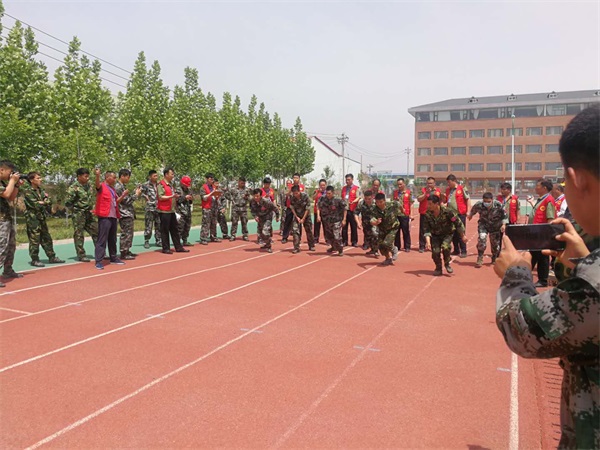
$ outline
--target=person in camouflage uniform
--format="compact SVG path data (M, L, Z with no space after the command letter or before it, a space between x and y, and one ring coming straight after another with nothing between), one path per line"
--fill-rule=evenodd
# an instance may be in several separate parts
M0 163L0 266L4 267L3 274L3 278L21 278L23 275L14 271L12 266L16 248L16 233L13 224L13 220L11 208L11 204L17 196L21 182L19 178L19 173L15 171L15 167L13 163L7 160L2 160ZM5 284L0 282L0 287L5 287Z
M369 190L364 192L364 197L360 200L354 213L362 218L359 224L359 228L362 228L364 233L364 240L363 249L367 248L371 249L365 254L368 255L378 256L378 228L370 223L375 211L375 205L373 195L373 191Z
M395 200L386 205L385 194L378 192L375 196L375 206L371 223L373 226L377 226L378 230L378 248L383 256L386 258L381 265L392 265L397 258L398 254L398 248L394 245L397 231L401 225L398 218L405 216L403 209L400 203Z
M149 241L152 235L152 230L154 226L155 245L162 248L162 241L160 229L160 216L157 210L157 192L158 174L156 170L150 170L148 174L148 181L142 185L142 195L146 200L145 211L144 248L148 249L150 246Z
M228 226L226 218L227 199L222 190L218 179L214 179L214 187L217 193L213 202L212 207L212 213L220 227L223 239L229 239L230 237L228 233Z
M424 234L426 241L426 250L432 250L432 258L436 266L434 273L435 276L442 276L442 253L445 267L448 273L454 272L450 265L451 255L450 256L451 245L455 231L458 232L463 242L467 242L464 225L458 216L457 212L450 208L440 204L440 197L436 195L430 195L428 199L428 210L425 215L424 230Z
M534 285L529 254L516 251L507 235L503 239L503 248L493 270L503 280L496 296L496 323L508 346L513 352L526 358L559 358L563 373L560 414L561 430L560 449L600 449L600 325L600 249L589 250L584 241L569 221L564 217L551 221L565 225L565 232L556 238L566 243L565 250L557 255L557 261L568 267L570 274L555 287L538 294ZM596 105L579 113L566 127L561 137L559 149L566 179L566 196L571 214L585 233L595 237L600 236L600 204L597 199L600 188L600 107Z
M178 215L179 213L178 228L179 234L182 241L182 245L185 247L194 246L188 240L192 222L193 200L193 196L191 191L192 179L188 176L182 176L179 185L176 189L179 195L176 208Z
M483 264L484 253L487 243L487 238L489 235L492 265L494 263L500 251L500 245L505 226L508 222L508 218L504 206L498 201L493 199L493 195L490 191L483 194L483 200L475 203L467 216L468 221L472 220L474 215L479 214L478 227L478 244L477 242L478 258L475 267L480 268Z
M46 215L53 202L41 186L42 182L42 178L40 172L30 172L27 177L29 186L22 190L26 209L25 213L27 232L29 243L29 253L31 260L30 265L37 267L44 267L39 258L39 249L41 245L49 259L50 264L59 263L64 263L64 261L58 258L54 252L52 239L46 221Z
M246 179L243 177L239 177L237 186L228 190L225 195L228 200L232 202L232 207L231 230L230 241L235 241L238 225L238 220L241 224L241 229L244 241L248 241L248 204L252 196L252 191L246 187Z
M121 229L120 240L120 254L122 260L133 260L137 255L132 253L130 250L133 244L135 215L134 202L140 197L142 189L139 185L134 194L126 194L118 205L120 214L119 223ZM119 172L119 179L115 184L115 192L118 197L121 197L127 189L127 185L130 181L131 173L130 169L121 169Z
M339 256L343 256L342 229L345 225L348 211L346 202L343 198L334 197L334 190L333 186L327 186L325 196L320 199L318 207L318 216L317 220L322 223L325 239L331 246L326 253L335 253Z
M98 236L98 224L96 219L92 212L95 206L96 192L89 183L89 170L85 168L80 168L76 170L77 180L68 188L65 205L72 209L72 216L74 231L73 238L78 260L82 262L89 262L90 260L86 255L84 247L84 230L91 236L95 248Z
M272 240L271 236L272 228L272 222L273 214L277 213L277 220L279 218L277 205L267 198L262 196L262 190L257 188L253 190L253 198L250 203L250 211L257 223L257 231L259 236L259 240L264 243L260 246L272 254Z
M291 190L290 208L294 216L294 219L292 223L292 231L294 247L293 253L300 253L301 231L303 226L306 233L309 249L309 251L315 251L315 244L312 226L312 222L310 212L310 207L311 203L310 198L306 193L300 191L300 186L294 185Z

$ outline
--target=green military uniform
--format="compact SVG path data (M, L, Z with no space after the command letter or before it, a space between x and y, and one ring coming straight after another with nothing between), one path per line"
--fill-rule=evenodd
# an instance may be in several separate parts
M342 236L342 222L347 205L346 201L339 197L328 198L325 194L320 200L318 206L323 227L326 242L328 242L331 246L328 252L336 251L341 255L343 251ZM353 214L349 210L347 214Z
M76 249L77 257L81 259L86 257L84 246L84 230L91 236L95 246L98 235L98 226L97 221L92 212L95 206L95 199L96 193L90 183L83 185L76 180L68 189L65 205L72 209L72 217L74 229L74 244Z
M152 230L154 226L155 244L160 247L162 246L160 227L160 216L157 210L157 204L158 200L157 193L158 186L149 180L142 185L142 195L146 198L145 213L145 219L144 240L147 245L152 235Z
M489 237L493 263L499 254L502 237L501 227L508 223L508 217L502 204L496 200L492 200L491 206L486 207L483 201L479 201L474 204L469 214L471 217L479 213L478 228L478 240L477 244L478 256L478 261L482 261L487 243L487 237Z
M461 238L464 236L465 228L463 223L456 212L448 207L442 205L440 208L440 214L436 217L432 211L427 211L424 218L424 237L429 236L431 240L432 258L436 265L436 270L441 270L442 264L441 254L443 254L444 264L448 266L451 258L450 253L453 234L457 231Z
M238 220L241 224L241 229L244 240L248 240L248 204L252 196L251 190L247 188L241 188L235 187L228 190L225 194L228 200L232 202L231 233L231 240L235 240L238 227Z
M39 249L40 244L51 261L56 259L56 255L53 249L53 243L46 221L46 216L47 212L52 205L52 201L42 187L37 189L30 185L22 190L26 212L25 210L26 225L29 243L29 254L32 262L39 261Z
M290 200L290 209L295 215L292 222L292 231L294 247L295 250L300 250L301 232L303 226L306 233L308 245L310 250L314 250L315 245L310 210L311 201L309 195L302 191L299 198L296 198L292 193ZM299 223L296 217L301 218L306 214L303 224Z
M130 250L133 244L134 232L135 211L134 204L138 197L134 194L129 193L127 196L122 199L118 206L120 214L119 223L121 230L119 245L121 257L125 257L131 254ZM121 197L127 187L117 180L114 187L117 197Z
M510 349L517 354L526 358L560 358L560 364L564 371L561 401L561 422L562 436L557 448L576 448L585 449L600 448L600 397L599 332L598 319L600 315L600 249L596 249L586 257L579 260L570 277L560 282L556 287L539 294L534 287L531 271L527 267L514 266L507 269L497 295L496 310L496 323Z
M192 221L193 200L186 199L186 195L191 195L191 189L181 183L176 187L176 191L179 195L176 202L176 210L179 215L178 226L178 231L183 245L190 245L188 239L191 227Z
M11 206L8 200L0 196L0 266L4 266L4 275L14 273L12 266L16 248L16 236L15 229L13 225L13 219ZM0 181L0 194L4 193L9 182ZM1 282L0 286L4 286Z
M381 223L377 224L378 232L378 247L383 256L387 258L393 257L395 259L397 256L398 250L394 244L396 233L400 226L398 218L405 216L403 209L400 203L396 201L385 204L384 210L376 206L375 206L373 214L373 219L381 219Z
M257 203L253 198L250 204L251 213L257 221L257 230L259 238L259 242L263 242L264 248L271 250L271 246L272 222L273 214L278 212L278 207L267 198L262 197Z
M220 196L214 198L212 204L212 209L211 214L213 214L221 230L222 235L224 239L229 239L227 222L225 212L227 205L227 200L224 194Z
M371 250L366 254L376 254L378 251L378 227L371 225L371 220L374 216L374 209L377 207L373 201L371 205L367 205L364 200L360 200L358 205L354 212L355 215L360 215L365 238L365 243Z

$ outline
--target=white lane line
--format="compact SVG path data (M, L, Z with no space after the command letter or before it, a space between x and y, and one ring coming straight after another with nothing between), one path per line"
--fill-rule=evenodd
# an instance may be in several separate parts
M189 368L218 352L271 324L313 302L323 296L351 281L365 274L377 266L373 266L353 276L352 276L332 287L316 295L310 299L267 321L228 341L196 359L176 369L124 396L98 410L30 446L25 450L32 450L48 443L82 425L156 385ZM284 274L296 269L316 262L329 257L328 255L311 262L266 278L267 279ZM245 285L233 290L242 289Z
M212 255L217 253L229 251L246 246L250 244L244 244L212 252L194 255L152 263L134 267L120 269L116 271L112 271L71 279L63 280L51 283L24 288L17 290L8 292L0 293L0 297L42 288L64 284L101 277L117 274L121 274L126 272L160 265L162 266L168 264L175 263L201 257Z
M4 310L5 311L17 313L25 315L29 315L33 314L31 312L21 311L19 310L2 307L0 307L0 310Z
M268 256L270 255L266 253L257 256L219 266L216 266L204 269L153 282L142 285L138 285L133 287L111 292L75 302L67 302L62 305L44 310L30 313L26 316L22 316L1 320L0 324L38 315L54 311L73 306L82 306L80 304L108 297L116 296L116 295L136 290L153 286L191 276L228 267L244 263L256 259ZM272 254L279 253L277 251Z
M509 450L519 450L519 418L518 395L518 355L511 353L512 356L511 361L511 377L510 400L510 429Z

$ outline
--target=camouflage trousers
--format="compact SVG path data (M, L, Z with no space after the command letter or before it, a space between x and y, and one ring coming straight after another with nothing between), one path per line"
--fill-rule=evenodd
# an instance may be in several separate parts
M29 254L32 261L39 261L39 250L40 244L49 258L54 258L56 255L53 249L53 242L45 219L40 219L36 217L29 218L28 216L26 223L27 232L29 243Z
M436 268L441 268L442 264L442 254L443 256L443 260L446 265L450 263L451 257L451 246L453 237L453 233L449 235L431 235L432 258L435 263Z
M369 247L372 252L378 250L378 228L371 225L370 221L362 221L363 230L364 238L364 243Z
M379 250L383 256L387 258L391 257L391 253L395 245L395 240L398 227L395 227L390 230L387 230L384 234L384 232L379 231L378 240L378 246Z
M322 222L324 234L326 242L330 244L334 251L343 251L342 238L342 222L329 222L325 221Z
M188 239L191 227L192 222L192 218L191 214L189 215L180 214L179 220L177 224L180 237L182 242L188 242Z
M119 219L119 224L121 229L120 240L120 252L123 257L129 253L133 243L134 231L134 217L123 217Z
M494 231L490 231L486 226L482 224L478 224L478 241L477 243L478 257L483 257L486 248L487 242L487 238L489 235L491 254L492 252L492 257L496 258L499 254L500 250L500 245L502 237L502 232L499 230Z
M292 227L293 244L295 249L299 249L301 241L301 228L303 227L306 233L307 240L309 248L314 247L315 243L313 232L312 220L310 214L307 214L306 218L302 226L295 217L293 218Z
M232 211L231 237L235 237L238 226L238 220L241 224L241 229L243 236L248 236L248 226L247 228L248 220L248 214L246 209L242 210L236 210L235 207Z
M228 226L225 214L220 211L218 211L216 215L216 220L219 225L223 236L228 235Z
M144 240L149 241L152 235L152 229L154 229L155 242L157 246L162 246L162 239L160 229L160 214L156 211L145 211L145 219Z
M84 231L88 233L91 237L95 247L98 237L98 224L96 219L93 215L91 211L84 211L82 212L74 212L72 216L74 231L73 239L78 259L79 258L85 257L86 253L84 247Z
M271 238L272 234L272 216L270 215L266 218L257 217L257 230L259 241L264 243L265 248L270 248L272 240Z
M4 266L4 273L9 273L13 271L12 267L16 248L16 234L12 220L4 220L0 222L0 266Z
M207 242L216 238L216 232L217 218L214 213L211 209L202 209L202 219L200 235L200 240L206 242Z

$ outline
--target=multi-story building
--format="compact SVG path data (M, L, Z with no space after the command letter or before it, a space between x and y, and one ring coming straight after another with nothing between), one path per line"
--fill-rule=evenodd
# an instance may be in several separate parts
M600 101L600 90L562 92L455 99L409 108L408 112L415 118L415 177L418 183L430 175L443 181L452 172L475 193L490 189L497 192L499 183L511 180L511 138L514 124L515 178L517 192L528 192L532 190L537 179L544 177L556 179L563 173L557 146L562 132L572 117L589 105Z

